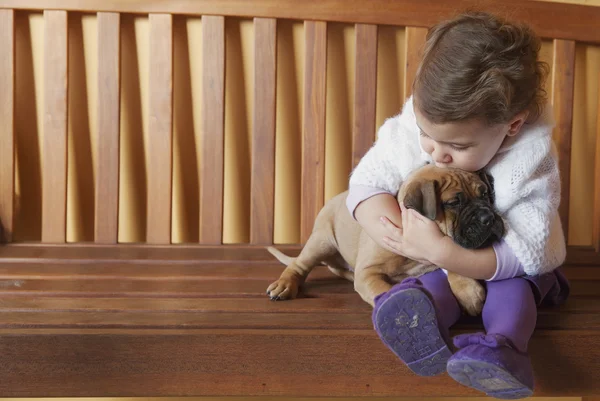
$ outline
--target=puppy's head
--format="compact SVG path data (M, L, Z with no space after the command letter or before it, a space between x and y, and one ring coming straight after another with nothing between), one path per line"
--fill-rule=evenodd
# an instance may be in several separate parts
M456 243L465 248L474 249L490 245L504 235L504 223L493 207L494 195L492 177L484 172L472 173L457 169L449 168L439 168L432 165L428 165L415 171L407 180L398 193L398 202L404 202L406 208L415 209L421 214L437 223L441 231L452 238Z

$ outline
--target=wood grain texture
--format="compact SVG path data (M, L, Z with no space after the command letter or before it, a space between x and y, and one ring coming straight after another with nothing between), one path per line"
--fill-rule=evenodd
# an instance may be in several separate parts
M149 101L149 108L150 112L149 121L148 170L147 226L146 241L151 244L167 244L171 243L172 181L173 159L172 153L173 129L173 16L168 14L151 14L149 18L150 24L150 54L149 85L150 90Z
M14 119L15 105L15 37L14 10L0 10L0 88L2 88L0 92L0 243L11 240L14 222L15 206L14 198L15 190L15 123Z
M556 121L556 125L553 134L558 151L561 182L561 200L559 211L566 240L568 244L569 218L569 206L572 136L574 89L575 59L575 41L554 40L554 60L552 82L552 99Z
M593 187L594 194L593 226L593 230L592 234L593 240L593 246L596 252L600 254L600 87L598 93L598 103L596 133L595 161L594 188ZM600 73L599 75L599 83L600 81Z
M372 330L229 330L218 329L144 330L106 328L102 329L61 330L53 329L0 332L0 373L4 379L0 383L0 393L9 397L191 396L371 396L422 397L442 395L464 397L481 395L477 392L459 384L446 375L432 379L413 375L385 348ZM530 350L536 374L535 396L575 396L599 393L594 379L600 373L594 361L599 357L596 331L570 330L564 331L538 331L532 340Z
M287 302L271 302L263 290L280 273L282 266L260 246L215 246L85 245L17 245L0 247L0 376L0 393L8 397L147 396L411 396L475 396L480 395L444 376L431 380L415 376L383 346L372 329L371 309L355 292L351 283L332 275L325 267L317 267L304 285L298 299ZM600 270L594 267L564 269L573 291L567 303L559 308L540 307L537 328L529 347L536 374L536 396L572 396L598 393L596 382L600 352L595 345L600 327ZM464 317L452 330L452 334L481 330L481 321ZM212 252L224 249L229 261ZM193 255L189 250L204 250Z
M355 81L354 120L352 155L352 169L356 166L360 160L372 145L375 139L376 92L377 86L377 57L378 29L376 25L357 24L355 28L356 32L356 58Z
M67 26L67 11L44 11L45 26L44 39L44 120L43 159L42 182L42 241L59 243L66 241L67 174L67 109L68 105L67 92L68 39Z
M325 159L326 67L327 49L327 22L320 22L306 21L304 25L305 33L305 60L304 83L302 163L301 175L302 179L301 198L301 242L305 242L310 235L317 215L324 203Z
M224 18L220 16L206 16L202 18L203 64L203 96L201 146L202 156L200 162L200 231L199 236L201 244L218 244L222 243L223 217L224 163L224 109L225 67L225 47Z
M418 0L347 0L342 3L338 0L308 0L300 7L296 0L255 0L250 2L245 0L109 0L0 0L0 8L31 9L35 10L52 9L82 11L110 11L126 13L169 13L195 15L213 15L251 17L284 18L299 20L318 20L357 23L428 27L441 20L455 15L457 10L474 9L483 9L521 19L529 23L538 34L546 38L557 38L600 43L600 32L597 28L597 23L600 19L600 8L592 5L566 4L554 2L507 0L500 2L493 0L429 0L425 2Z
M254 20L255 38L254 100L252 148L250 242L254 244L273 244L274 216L275 153L276 82L277 73L276 66L277 49L276 20L271 19L258 18Z
M97 19L98 23L98 150L95 201L95 242L108 244L117 242L118 234L119 175L120 123L120 16L116 13L98 13Z
M404 95L404 100L408 99L412 94L412 86L417 73L418 67L422 57L423 47L426 41L427 29L419 27L407 27L405 31L406 37L405 53L406 68L405 66Z

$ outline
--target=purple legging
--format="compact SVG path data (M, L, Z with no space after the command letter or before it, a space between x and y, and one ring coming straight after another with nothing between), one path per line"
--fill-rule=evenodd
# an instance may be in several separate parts
M520 352L526 352L528 343L535 329L537 316L537 308L533 290L529 281L523 278L518 277L504 280L485 282L487 293L482 313L483 324L487 334L499 334L507 338ZM458 321L461 313L459 305L450 288L446 274L440 269L438 269L419 277L419 279L432 296L440 315L438 318L445 331Z

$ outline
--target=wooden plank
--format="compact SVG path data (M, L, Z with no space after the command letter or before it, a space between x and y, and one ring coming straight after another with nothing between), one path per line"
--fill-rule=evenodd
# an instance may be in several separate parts
M355 293L337 295L333 297L299 298L290 302L274 302L268 301L263 298L163 298L141 297L134 298L112 297L25 297L19 296L3 297L0 307L0 312L56 311L61 312L73 311L86 312L134 311L139 312L179 312L184 313L215 312L270 313L274 314L283 313L293 313L306 315L317 312L321 314L362 313L368 314L372 308ZM556 321L567 313L599 315L600 311L600 302L596 299L571 297L568 302L559 308L543 308L539 311L548 324L552 320ZM458 325L465 327L465 323L459 321Z
M95 200L95 242L109 244L117 242L118 234L119 173L120 95L120 16L116 13L98 13L97 19L98 27L98 153Z
M0 242L11 241L14 227L15 160L15 132L14 128L15 94L15 37L14 10L0 10L0 88L3 88L0 92Z
M173 163L172 148L173 134L172 130L173 122L173 27L172 14L151 14L149 18L150 24L150 56L149 85L150 89L149 102L150 117L149 122L148 172L147 225L146 241L151 244L169 244L171 240L172 186L172 175Z
M301 242L304 243L308 238L312 230L316 216L324 204L325 150L325 138L326 88L327 26L326 22L306 21L304 25L305 33L305 60L304 83L302 164L301 175L302 182L301 195Z
M223 217L224 163L224 104L225 72L225 38L224 17L218 16L204 16L202 20L203 62L203 92L202 125L203 129L201 134L202 152L200 163L200 229L199 238L201 244L218 244L222 243Z
M600 19L600 8L591 5L569 4L550 2L507 0L501 2L473 0L429 0L425 3L421 0L345 0L342 7L339 0L326 0L312 1L309 6L299 6L297 0L255 0L251 2L235 0L181 0L159 1L135 0L0 0L0 8L30 9L34 10L53 9L94 12L99 11L108 11L126 13L169 13L193 15L210 15L251 17L284 18L298 20L319 20L354 23L428 27L442 19L456 15L457 10L481 9L510 16L518 15L520 20L528 22L536 32L543 37L600 43L600 32L597 28L597 23Z
M250 242L254 244L273 244L274 214L275 145L276 79L276 52L277 48L276 33L276 19L270 19L258 18L254 20L255 37L254 104L252 151L251 206Z
M375 139L375 123L376 101L377 77L377 52L378 30L376 25L357 24L355 28L356 30L356 59L355 82L354 117L353 143L352 150L353 154L352 161L352 169L356 166L360 160L372 145Z
M478 392L457 383L445 374L433 379L415 376L384 346L372 330L235 330L196 330L183 328L166 330L98 329L76 330L36 329L3 331L0 344L0 393L7 397L70 397L189 396L358 397L425 397L446 396L464 397L481 396ZM597 395L599 390L595 379L600 375L598 363L597 331L540 331L536 332L531 342L530 353L536 374L535 396L580 396L584 394ZM560 364L554 363L560 354Z
M44 123L42 189L42 241L59 243L66 241L67 172L67 84L68 50L67 11L44 11L45 24L44 61Z
M406 51L405 58L406 64L405 69L404 92L404 100L408 99L412 94L412 86L417 73L418 67L422 57L423 47L425 43L428 30L426 28L416 27L407 27L405 31L406 35L406 42L405 46Z
M8 296L39 297L64 297L68 296L83 297L142 297L165 298L224 298L237 297L244 298L249 297L270 300L265 293L267 288L278 276L266 279L254 280L250 279L242 280L215 278L208 278L192 280L188 277L156 280L152 279L128 279L121 277L110 279L105 278L48 280L41 278L0 280L0 293L2 297ZM342 282L340 278L330 277L331 278L307 282L302 289L302 296L311 297L323 296L328 297L335 297L341 294L352 294L356 292L350 282ZM590 288L581 288L579 295L589 294Z
M594 182L594 201L593 224L593 246L597 254L600 253L600 86L598 92L597 118L596 137L595 167ZM599 75L599 84L600 82L600 73Z
M552 99L556 121L556 125L553 134L558 151L561 180L561 202L559 208L559 212L566 240L568 244L569 218L569 207L570 185L572 128L573 118L574 85L575 65L575 41L554 40L554 60L552 82Z

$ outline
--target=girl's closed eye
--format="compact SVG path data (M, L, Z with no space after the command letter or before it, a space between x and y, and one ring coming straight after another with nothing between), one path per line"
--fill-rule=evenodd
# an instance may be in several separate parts
M451 144L450 147L455 150L459 152L463 151L467 151L465 150L469 149L469 146L463 146Z

